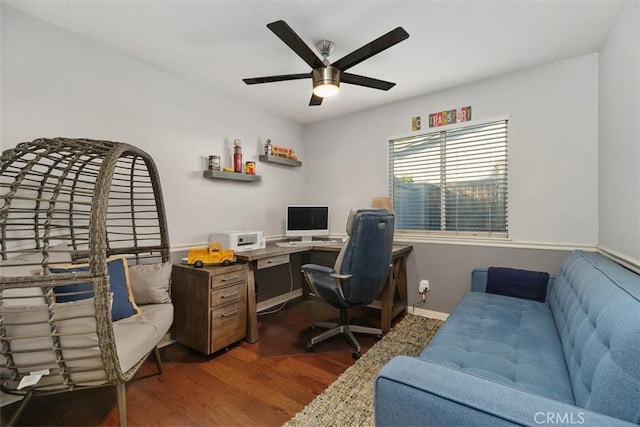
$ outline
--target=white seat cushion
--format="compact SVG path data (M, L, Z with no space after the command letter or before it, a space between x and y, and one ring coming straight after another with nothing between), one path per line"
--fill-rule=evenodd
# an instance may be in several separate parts
M163 304L150 304L141 306L142 312L140 315L130 317L114 322L113 326L117 351L121 368L124 373L130 369L148 353L153 349L169 330L173 320L173 305L169 303Z

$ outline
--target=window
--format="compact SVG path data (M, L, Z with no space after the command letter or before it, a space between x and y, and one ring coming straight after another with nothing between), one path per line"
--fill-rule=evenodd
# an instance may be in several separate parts
M396 215L396 229L454 235L490 237L507 237L507 144L508 120L503 120L451 127L429 133L389 140L389 189Z

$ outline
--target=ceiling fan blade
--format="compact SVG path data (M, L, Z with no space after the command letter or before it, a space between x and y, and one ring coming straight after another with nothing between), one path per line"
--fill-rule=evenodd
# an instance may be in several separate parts
M347 83L361 86L383 90L388 90L395 86L395 83L372 78L353 74L347 73L341 73L340 81L343 83Z
M246 78L242 80L248 85L275 82L300 79L311 78L311 73L302 73L300 74L294 74L280 75L260 77L250 78Z
M314 94L313 93L309 103L309 106L318 106L322 104L323 98L321 97L319 97Z
M322 61L296 33L291 28L285 21L280 20L266 25L266 26L288 46L313 69L325 66Z
M409 37L409 34L401 27L397 27L397 28L360 48L331 64L334 67L342 71L346 70L375 55L400 42Z

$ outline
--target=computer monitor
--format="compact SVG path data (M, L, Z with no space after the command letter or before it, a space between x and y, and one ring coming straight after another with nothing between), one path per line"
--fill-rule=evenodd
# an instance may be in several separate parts
M302 241L307 242L311 242L313 236L329 236L329 205L288 205L286 208L286 228L285 233L287 237L301 237Z

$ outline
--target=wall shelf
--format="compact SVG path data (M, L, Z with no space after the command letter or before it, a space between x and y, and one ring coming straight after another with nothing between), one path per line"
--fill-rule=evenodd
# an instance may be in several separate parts
M203 177L211 179L222 179L239 181L252 182L261 182L261 175L252 175L243 173L227 172L215 170L205 170L203 173Z
M269 154L259 155L259 160L263 162L275 163L292 167L299 167L303 165L301 161L289 159Z

